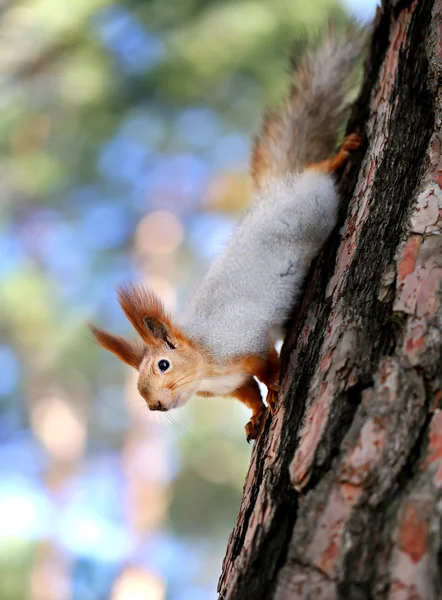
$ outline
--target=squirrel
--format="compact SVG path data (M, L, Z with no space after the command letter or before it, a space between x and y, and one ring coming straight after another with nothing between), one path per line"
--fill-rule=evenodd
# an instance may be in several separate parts
M335 149L347 114L347 96L364 43L360 30L351 28L340 35L330 33L314 52L307 52L300 61L293 61L290 90L280 109L266 114L261 134L255 141L251 157L252 195L251 207L237 227L227 247L213 262L189 306L180 325L171 318L156 295L144 287L131 284L118 288L118 299L123 311L142 340L132 342L91 325L91 330L97 342L139 372L138 389L151 411L167 411L184 404L193 396L231 396L244 403L253 412L245 428L247 441L257 438L267 409L263 402L257 380L267 385L267 404L271 412L275 411L279 388L280 362L275 345L301 292L304 279L311 264L337 223L339 199L336 187L337 177L349 160L350 153L361 145L362 137L355 133L347 135L337 153Z

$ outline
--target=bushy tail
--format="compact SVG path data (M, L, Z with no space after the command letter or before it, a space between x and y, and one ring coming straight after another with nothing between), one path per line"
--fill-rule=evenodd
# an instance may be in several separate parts
M280 178L289 173L298 171L307 165L317 163L331 156L335 150L347 116L348 94L354 81L353 73L364 48L367 34L355 25L341 32L330 32L323 42L313 51L305 53L300 60L292 60L292 84L288 96L279 110L266 115L261 136L256 139L252 154L251 169L254 184L257 189L272 178Z

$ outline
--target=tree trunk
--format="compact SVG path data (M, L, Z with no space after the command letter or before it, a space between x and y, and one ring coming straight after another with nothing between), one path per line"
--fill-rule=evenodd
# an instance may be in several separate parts
M389 1L378 12L362 90L348 130L365 129L368 142L361 164L353 163L342 184L344 203L340 232L336 231L310 273L303 300L292 322L283 349L284 373L278 409L256 443L246 481L239 517L231 535L219 584L219 600L360 599L442 599L442 410L441 348L442 344L442 155L442 0Z

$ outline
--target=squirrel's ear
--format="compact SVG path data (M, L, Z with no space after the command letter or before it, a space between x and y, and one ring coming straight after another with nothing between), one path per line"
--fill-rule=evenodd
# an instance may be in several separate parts
M172 340L172 335L169 329L165 323L154 317L148 316L144 318L144 322L147 327L155 339L163 342L168 345L171 349L175 349L175 345Z
M144 354L144 346L135 342L130 342L122 337L111 334L94 326L89 323L89 327L97 342L103 347L117 356L121 361L137 369L139 368Z
M125 314L136 330L147 345L159 346L165 343L171 348L175 348L174 337L175 339L176 329L172 323L161 302L155 294L142 286L126 285L118 289L117 293L119 302Z

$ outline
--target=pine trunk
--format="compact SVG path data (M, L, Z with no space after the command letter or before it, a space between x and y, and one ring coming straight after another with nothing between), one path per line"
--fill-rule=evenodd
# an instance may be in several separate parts
M416 0L412 2L390 0L378 11L362 89L348 129L363 128L368 143L341 183L344 202L340 231L336 231L309 274L303 301L292 321L283 349L283 378L278 410L267 422L252 455L237 523L231 535L219 584L219 600L360 599L442 599L442 379L441 358L442 336L442 0Z

